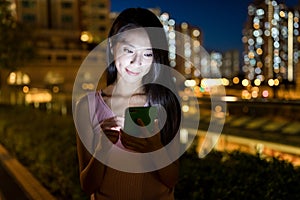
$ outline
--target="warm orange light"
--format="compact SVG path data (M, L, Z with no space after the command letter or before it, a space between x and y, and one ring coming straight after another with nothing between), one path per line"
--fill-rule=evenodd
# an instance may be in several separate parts
M255 29L259 29L260 27L261 26L257 23L254 23L253 26Z
M279 17L283 17L281 18L285 17L285 12L284 11L280 11L279 15L281 16Z
M239 79L238 77L234 77L233 79L233 83L236 84L238 84L240 80Z
M263 63L260 61L257 62L257 67L262 68L263 67Z
M263 51L261 48L258 48L256 51L257 54L260 55L264 52Z
M254 53L253 52L249 52L248 55L248 56L250 59L254 58Z
M277 86L278 86L280 82L279 81L278 79L274 79L274 85Z

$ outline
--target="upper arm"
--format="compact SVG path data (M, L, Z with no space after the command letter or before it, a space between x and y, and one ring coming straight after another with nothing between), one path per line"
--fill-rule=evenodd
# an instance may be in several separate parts
M75 113L74 118L77 134L76 133L77 146L77 150L79 162L80 171L82 171L88 163L91 157L92 157L92 153L93 149L92 150L93 140L93 130L90 118L88 100L87 96L85 96L77 102L75 108Z

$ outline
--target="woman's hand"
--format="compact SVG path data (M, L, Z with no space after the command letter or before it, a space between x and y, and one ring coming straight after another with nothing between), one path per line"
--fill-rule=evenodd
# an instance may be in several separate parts
M110 141L114 144L118 141L119 137L119 135L123 119L115 116L116 117L109 118L103 121L100 125L101 128L103 132Z
M158 124L158 119L154 120L154 128L153 133L150 133L145 127L144 122L140 119L137 120L138 124L143 127L141 127L141 134L144 138L139 137L135 137L126 133L122 130L120 130L120 138L122 143L124 147L130 150L143 153L150 152L157 150L163 147L162 143L161 142L161 137ZM146 137L150 135L152 136L148 137Z

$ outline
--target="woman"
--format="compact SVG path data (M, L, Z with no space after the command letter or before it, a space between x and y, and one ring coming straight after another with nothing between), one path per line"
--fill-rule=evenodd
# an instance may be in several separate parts
M110 31L107 49L108 60L107 77L107 86L99 91L87 95L77 103L75 113L75 120L77 131L77 144L80 172L80 180L83 190L90 194L92 199L105 199L140 200L174 199L174 188L178 178L178 159L168 165L148 172L130 172L106 165L105 161L110 159L115 154L109 154L115 146L128 152L141 153L153 152L163 148L172 141L178 132L181 119L181 110L170 71L164 68L169 68L166 36L159 20L153 13L146 9L138 8L129 8L120 13L114 22ZM141 133L146 137L142 138L135 137L123 131L124 115L126 107L141 106L153 106L158 105L160 113L166 113L166 120L162 120L161 115L155 121L153 130L147 131L141 128ZM162 158L173 160L168 155L168 151ZM144 127L144 121L138 120L139 125Z

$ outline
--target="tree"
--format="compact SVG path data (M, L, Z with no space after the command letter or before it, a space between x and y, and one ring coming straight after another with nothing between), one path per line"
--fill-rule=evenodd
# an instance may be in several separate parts
M33 42L33 33L31 29L27 26L19 22L13 14L12 3L8 0L2 0L0 3L0 68L7 68L13 70L23 66L24 62L28 61L33 58L35 54Z

